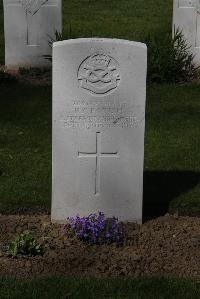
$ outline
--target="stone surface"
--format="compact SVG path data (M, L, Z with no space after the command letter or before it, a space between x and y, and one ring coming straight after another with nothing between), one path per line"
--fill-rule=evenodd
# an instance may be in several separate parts
M55 31L61 32L62 28L61 21L62 23L62 15L61 0L4 0L4 19L5 41L5 64L10 69L16 69L20 67L45 67L50 65L49 61L42 56L45 55L49 55L52 51L49 45L49 39L55 37Z
M186 40L191 47L191 51L195 56L194 61L197 66L200 65L200 0L174 0L173 17L173 31L174 33L174 29L180 28L182 30Z
M53 161L52 220L61 222L70 216L78 214L86 216L94 212L102 211L108 216L117 216L121 220L141 222L142 218L143 163L144 146L145 107L146 85L147 51L145 44L121 40L107 39L78 39L54 43L53 51Z

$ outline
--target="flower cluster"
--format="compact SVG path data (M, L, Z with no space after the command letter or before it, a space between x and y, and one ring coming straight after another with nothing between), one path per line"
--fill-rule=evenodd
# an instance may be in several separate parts
M115 217L109 218L105 218L104 213L100 212L97 214L91 214L87 217L81 217L78 215L75 217L70 217L67 219L70 225L71 230L78 239L94 244L106 244L115 242L120 244L125 240L126 234L125 228L123 224L118 222L118 219Z

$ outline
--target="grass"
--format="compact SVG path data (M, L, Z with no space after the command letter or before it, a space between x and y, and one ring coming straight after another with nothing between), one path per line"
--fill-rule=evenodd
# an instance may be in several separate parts
M65 38L88 37L94 36L105 37L120 38L133 40L144 41L146 36L150 33L157 31L160 32L168 32L171 30L172 8L172 0L166 2L166 0L103 0L99 1L93 0L63 0L63 35ZM4 50L3 17L3 1L0 1L0 63L4 63Z
M27 208L36 206L45 207L50 205L50 192L51 160L51 92L50 88L42 87L33 87L15 84L9 84L9 89L7 85L1 87L1 91L4 96L1 100L1 104L2 108L0 112L0 142L1 146L0 151L0 170L1 174L0 179L0 209L8 208L12 207L13 209L25 206Z
M192 215L200 215L200 164L200 138L199 118L200 104L199 99L200 85L191 84L186 86L176 85L152 85L148 87L147 98L146 132L145 141L145 166L144 189L144 209L145 217L153 217L166 213L169 209ZM12 211L24 208L50 208L51 196L51 87L32 86L10 83L1 86L1 93L5 96L0 99L1 108L0 113L0 202L0 211Z
M191 215L200 215L200 150L200 126L199 128L200 106L199 98L200 90L200 85L191 84L183 86L169 85L157 85L151 86L148 90L146 125L145 154L145 170L146 172L144 188L144 208L147 214L152 209L157 216L165 213L168 209L172 212L178 211L182 214Z
M159 31L167 31L171 30L172 6L172 1L156 0L136 0L132 1L128 0L104 0L100 1L90 0L83 0L65 1L63 3L63 14L64 35L70 34L70 26L71 28L71 35L78 37L89 37L94 36L103 37L120 38L134 40L144 40L145 36L152 32ZM166 16L163 18L163 14Z
M154 277L150 278L129 278L97 279L93 278L81 279L66 278L62 276L53 276L46 278L35 279L28 281L19 281L12 279L0 279L0 289L1 299L44 299L48 298L55 299L59 298L60 299L104 299L102 298L111 299L133 299L181 299L196 299L200 297L200 284L199 282L186 279L164 278L158 278Z

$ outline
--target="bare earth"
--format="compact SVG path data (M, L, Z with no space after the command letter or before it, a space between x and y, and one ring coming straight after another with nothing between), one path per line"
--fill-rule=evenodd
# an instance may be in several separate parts
M161 275L200 278L200 218L184 217L173 216L167 215L148 222L142 225L130 224L127 225L129 237L125 245L121 247L113 245L95 246L84 244L74 238L64 235L59 225L51 224L49 215L0 215L0 276L15 276L20 278L53 273L62 273L68 275L79 276L83 276L140 275ZM44 248L44 252L43 256L31 257L23 257L11 258L6 255L6 247L10 241L12 241L16 235L27 229L31 231Z

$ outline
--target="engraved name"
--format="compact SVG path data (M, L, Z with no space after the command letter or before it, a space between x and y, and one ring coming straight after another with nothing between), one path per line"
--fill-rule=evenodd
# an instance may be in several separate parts
M103 103L99 104L94 102L92 103L88 101L75 100L73 103L73 109L65 114L63 121L66 128L90 129L91 128L110 128L114 127L125 128L132 128L136 126L144 119L144 116L139 117L139 118L135 116L134 109L128 103L124 102L117 105L111 102Z

